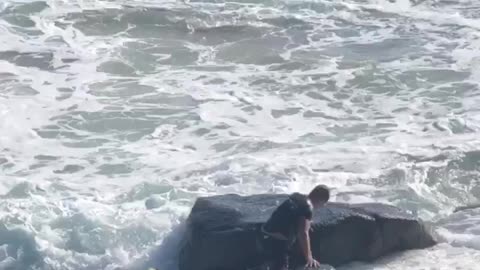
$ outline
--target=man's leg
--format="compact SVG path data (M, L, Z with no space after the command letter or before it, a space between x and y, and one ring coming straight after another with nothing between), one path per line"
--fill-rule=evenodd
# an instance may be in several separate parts
M276 258L272 261L271 266L269 270L288 270L288 255L286 254L279 254L277 258Z
M270 269L268 270L288 270L289 264L289 250L286 241L282 240L274 240L271 247L272 254L270 262Z

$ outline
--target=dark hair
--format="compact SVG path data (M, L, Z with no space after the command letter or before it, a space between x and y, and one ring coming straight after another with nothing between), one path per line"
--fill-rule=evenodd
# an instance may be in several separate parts
M309 193L308 197L313 200L318 200L327 202L329 200L330 196L330 192L328 187L324 185L317 185L316 187L312 189L313 190Z

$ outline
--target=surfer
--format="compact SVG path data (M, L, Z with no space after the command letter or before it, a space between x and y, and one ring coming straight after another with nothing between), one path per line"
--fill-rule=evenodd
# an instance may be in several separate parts
M312 255L309 236L310 226L313 214L313 209L321 207L329 200L330 192L328 188L324 185L318 185L307 195L296 193L291 194L286 201L285 201L274 211L269 219L262 227L262 238L263 248L266 253L269 266L269 270L287 270L289 266L289 254L292 246L297 240L306 261L306 267L319 267L320 265L318 261L314 259Z

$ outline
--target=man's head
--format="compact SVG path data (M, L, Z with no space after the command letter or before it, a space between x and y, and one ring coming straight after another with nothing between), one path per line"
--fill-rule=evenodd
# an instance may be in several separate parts
M316 187L312 189L308 196L311 203L314 208L318 208L324 205L329 200L330 196L330 192L327 186L323 185L317 185Z

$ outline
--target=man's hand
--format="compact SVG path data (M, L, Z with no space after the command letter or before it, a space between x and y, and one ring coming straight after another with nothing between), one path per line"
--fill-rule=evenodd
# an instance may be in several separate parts
M299 228L299 232L298 232L300 244L304 255L307 261L306 266L308 268L317 268L320 266L319 262L314 259L313 258L312 253L310 248L310 244L309 231L311 227L310 224L310 220L308 220L304 218L303 220L302 218Z
M320 267L320 263L311 257L307 260L307 262L306 267L309 268L316 268Z

